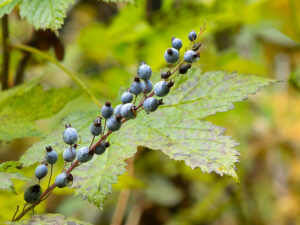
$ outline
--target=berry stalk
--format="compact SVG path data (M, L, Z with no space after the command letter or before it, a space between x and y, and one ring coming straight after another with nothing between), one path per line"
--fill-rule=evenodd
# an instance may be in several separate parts
M66 162L71 162L70 167L62 173L57 176L54 183L42 193L39 185L35 185L39 188L39 193L32 192L24 199L32 205L26 208L26 203L23 211L16 217L14 216L13 221L19 220L41 202L48 198L52 191L57 187L61 188L65 187L73 181L72 171L77 167L93 158L94 154L99 155L103 154L106 148L109 147L109 142L105 142L108 136L120 129L122 124L131 119L134 119L143 108L148 113L155 111L159 105L163 104L162 98L158 99L153 97L163 97L167 95L174 83L171 77L178 71L180 75L186 73L191 67L191 63L196 62L200 56L199 50L202 43L195 42L205 30L205 24L201 29L198 35L193 30L189 35L190 40L193 45L190 49L185 51L183 59L179 60L179 50L182 44L179 38L172 39L172 48L167 49L165 56L166 62L170 64L168 71L161 73L162 80L157 83L153 88L150 79L152 72L151 68L143 62L140 66L137 72L138 76L134 78L134 81L131 86L129 91L125 92L121 97L122 105L118 105L119 109L115 111L110 102L106 102L101 109L101 114L105 119L107 130L105 134L105 127L102 131L101 121L102 117L97 117L90 126L90 131L93 137L89 147L83 147L78 150L77 159L73 164L73 150L76 154L76 143L79 136L74 128L67 124L63 134L63 139L65 143L69 145L63 155ZM47 162L51 164L51 175L53 165L57 160L57 153L49 146L46 147L47 153L46 158ZM48 169L41 165L36 168L36 176L39 180L46 176ZM133 93L135 96L144 93L137 105L131 103L133 99ZM101 135L97 142L93 144L95 137ZM34 196L33 200L27 197ZM49 182L51 181L51 176Z

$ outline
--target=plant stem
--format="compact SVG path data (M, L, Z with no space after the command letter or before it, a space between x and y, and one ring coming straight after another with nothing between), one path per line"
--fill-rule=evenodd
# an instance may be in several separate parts
M68 69L61 64L61 63L51 56L37 49L26 45L20 44L10 44L10 47L33 53L34 54L38 55L43 58L53 63L54 64L63 71L84 91L90 97L92 101L100 107L101 107L101 104L94 95L87 87L79 78L78 76L74 74Z
M110 225L120 225L122 222L126 209L127 205L130 195L131 190L129 189L125 189L120 192L117 205L115 209L113 217L111 222ZM128 166L127 165L128 174L132 176L133 176L134 170L134 157L127 160Z
M8 79L9 71L10 57L10 53L8 44L9 40L8 18L8 15L4 15L2 19L2 41L3 53L2 51L3 59L1 75L1 85L3 90L8 88Z
M34 48L25 45L19 44L15 44L10 46L12 47L31 52L39 55L52 62L64 71L73 79L85 90L86 89L92 98L95 102L99 102L94 96L85 86L79 79L76 75L74 75L67 69L60 64L60 63L50 56ZM116 213L119 213L121 215L116 215L111 224L114 225L118 225L122 222L123 216L125 212L126 206L129 198L130 190L125 190L120 196L120 206L116 208ZM42 201L45 200L56 187L55 182L49 187L47 188L41 196L38 201L32 204L27 208L22 211L18 216L13 219L13 221L17 221L21 219L25 214L31 210ZM106 134L101 136L99 140L89 148L92 153L95 149L95 148L105 141L110 134L112 134L112 131L108 130ZM138 109L142 107L145 100L150 97L154 96L154 90L149 95L141 99L139 105L135 108L139 113ZM81 164L77 159L66 171L65 173L68 174L74 169ZM176 66L171 72L171 76L175 73L183 62L179 61ZM133 172L133 160L135 159L130 159L131 165L128 162L128 166L132 166L132 174ZM129 120L124 118L122 120L122 124ZM205 25L203 29L205 30ZM96 105L101 105L100 103Z
M50 164L51 169L50 170L50 175L48 183L48 188L49 188L52 176L53 168L53 164Z

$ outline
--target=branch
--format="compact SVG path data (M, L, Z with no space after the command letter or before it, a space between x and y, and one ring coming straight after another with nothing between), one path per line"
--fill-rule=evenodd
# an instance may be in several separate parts
M8 78L9 72L10 56L10 52L8 46L9 37L8 22L8 15L4 15L2 21L2 39L3 53L2 51L3 59L1 75L1 81L2 89L8 89Z
M73 74L70 70L65 67L53 57L37 49L26 45L20 44L10 44L10 47L33 53L34 54L38 55L43 58L54 64L63 71L84 91L90 97L92 101L100 107L102 106L100 102L98 100L94 95L87 87L79 78L77 75Z

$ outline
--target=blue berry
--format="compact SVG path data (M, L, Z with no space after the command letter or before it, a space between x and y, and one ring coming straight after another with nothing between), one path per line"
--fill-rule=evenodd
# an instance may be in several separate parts
M113 107L112 107L110 102L106 102L105 105L102 106L101 111L102 116L107 119L112 115L113 115Z
M121 116L119 115L115 116L113 116L108 119L107 122L107 126L108 130L113 131L111 132L119 130L121 126Z
M100 135L102 131L101 120L102 118L100 117L98 117L91 123L90 128L90 133L94 136L98 136Z
M159 97L161 97L165 96L169 93L170 89L173 85L174 84L173 82L161 81L157 83L154 88L154 94Z
M199 57L199 54L191 50L189 50L185 52L184 55L184 60L189 63L193 63L197 61L198 61Z
M37 184L35 185L28 187L24 193L24 200L28 203L34 203L38 201L42 193L40 185Z
M53 150L51 146L47 146L46 149L47 152L46 157L46 161L51 164L55 164L57 161L58 157L57 153Z
M172 38L172 47L178 50L180 50L182 46L182 41L180 39L176 38Z
M191 31L188 35L189 40L192 41L196 40L197 36L197 33L195 31Z
M57 175L55 179L55 183L57 187L62 188L67 186L68 184L68 180L67 175L66 173L62 173L58 175Z
M63 153L63 159L67 162L72 162L76 157L76 150L72 145L72 151L70 147L66 148Z
M76 130L69 125L66 125L66 128L63 133L63 139L65 143L70 145L76 143L77 139L78 139L78 135Z
M114 109L114 115L121 115L121 109L123 105L124 104L121 104L117 105Z
M96 155L100 155L104 153L106 149L106 148L110 146L110 143L108 142L104 142L106 143L102 143L95 148L95 153Z
M35 175L39 180L46 176L48 171L48 169L46 165L44 164L37 166L36 170L35 171Z
M133 94L138 95L142 93L143 91L143 85L141 81L140 83L140 80L137 76L134 80L134 81L131 85L130 89Z
M152 112L154 112L158 107L158 106L162 104L162 101L160 100L158 100L153 97L150 97L146 99L145 100L143 104L143 106L145 110L147 113Z
M153 88L153 85L151 81L150 80L146 80L142 83L143 85L143 93L147 94L151 92Z
M124 92L121 96L121 102L124 104L132 102L133 98L133 96L131 92L128 91Z
M135 105L131 103L126 103L128 104L124 104L121 110L121 114L122 118L131 119L132 119L136 117L136 110Z
M140 79L146 80L150 79L152 72L152 71L151 67L146 64L144 62L142 63L141 64L138 69L137 74Z
M177 49L173 48L170 48L166 50L164 54L164 57L167 63L172 64L178 61L179 57L179 53Z
M79 149L77 153L77 159L78 161L83 163L88 161L92 159L93 158L93 154L94 153L90 152L88 147L83 147Z

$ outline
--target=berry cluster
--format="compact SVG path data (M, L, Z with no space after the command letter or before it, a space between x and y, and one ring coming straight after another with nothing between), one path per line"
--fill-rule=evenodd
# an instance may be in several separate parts
M77 146L78 132L68 123L63 133L63 139L67 146L63 153L63 158L65 162L63 172L56 176L54 184L50 185L53 164L55 164L58 158L57 154L51 146L46 147L46 157L44 162L36 168L35 175L39 181L47 175L48 171L47 165L51 164L51 172L48 185L48 189L43 193L39 184L32 185L25 191L24 196L25 201L32 204L32 208L41 201L47 198L49 194L55 187L62 188L69 185L73 182L73 178L71 171L81 164L90 161L94 156L103 154L110 145L106 139L112 133L119 130L124 122L136 118L139 112L144 110L148 113L154 112L159 106L163 104L163 97L167 96L174 83L173 76L178 70L179 74L184 74L191 68L191 64L197 61L200 57L199 49L202 44L196 41L205 29L204 25L198 34L194 31L190 32L188 36L190 43L189 49L185 49L183 59L180 59L180 50L183 44L181 40L173 37L171 42L172 48L168 48L164 53L164 57L169 66L167 71L161 71L161 80L153 86L151 79L152 71L151 67L144 62L141 63L137 71L137 75L134 79L129 89L121 95L121 103L113 108L110 102L106 102L101 109L101 115L94 119L89 128L90 132L93 137L89 147L83 146L77 150ZM98 136L100 136L99 140L94 144L94 139ZM65 170L67 163L71 163L71 166ZM104 119L104 125L101 124Z

